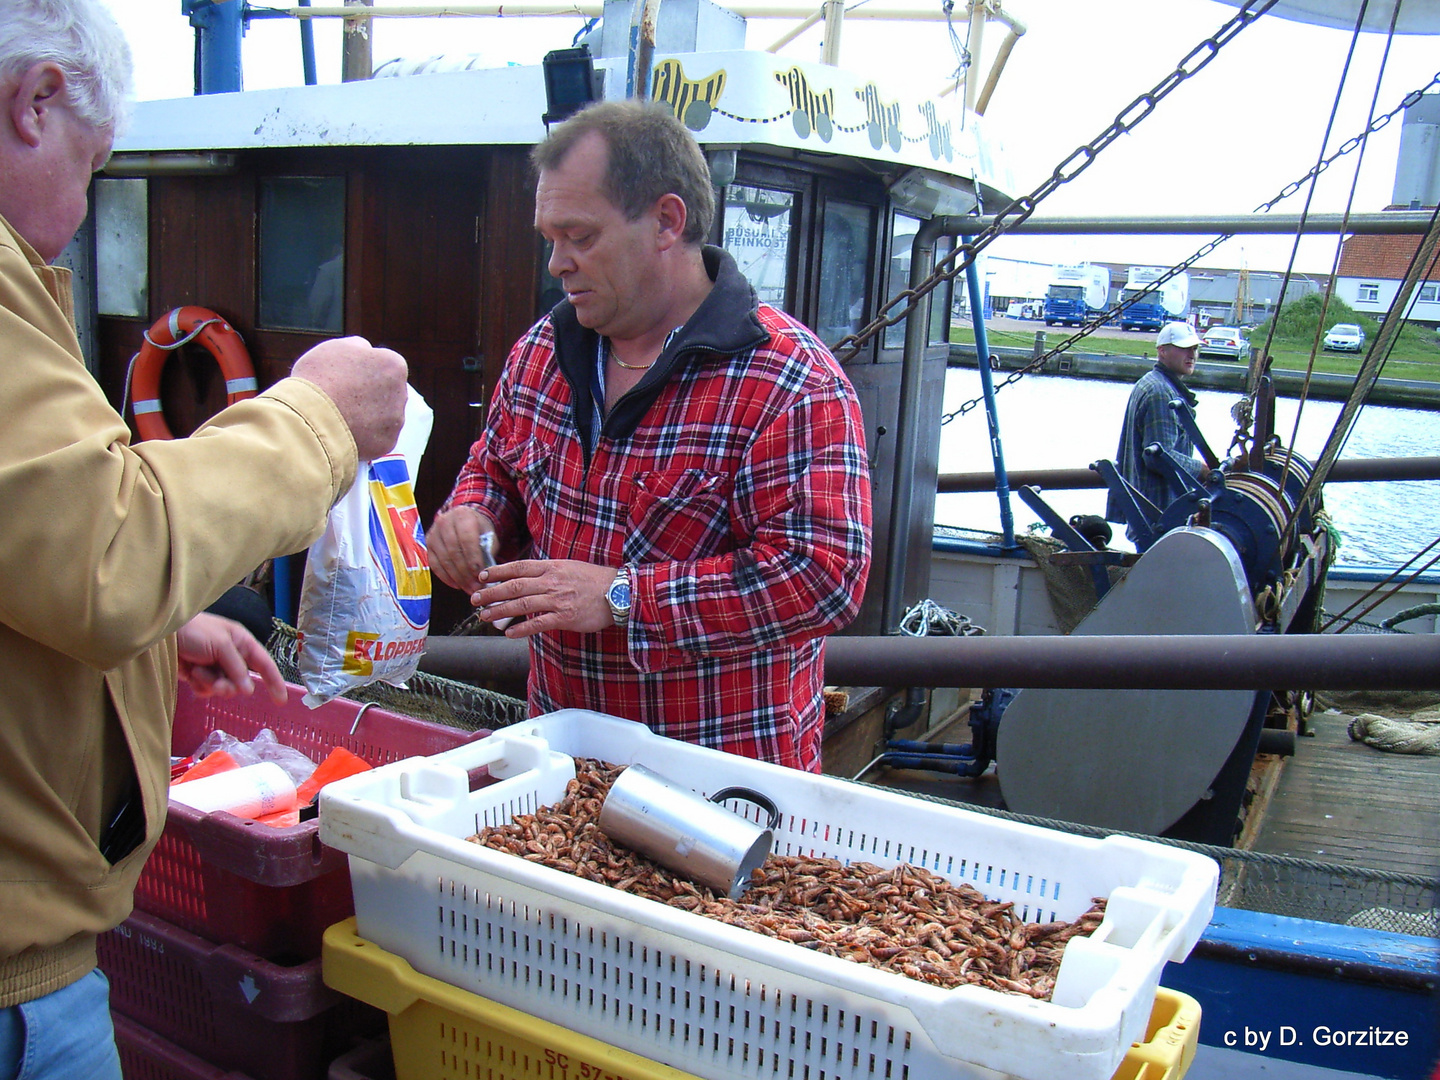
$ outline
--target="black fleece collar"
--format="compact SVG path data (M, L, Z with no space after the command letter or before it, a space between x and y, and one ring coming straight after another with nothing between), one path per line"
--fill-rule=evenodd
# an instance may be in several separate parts
M673 335L658 358L635 387L626 393L603 422L602 433L616 440L629 437L672 376L691 365L752 351L769 339L759 320L757 296L729 253L722 248L706 245L702 252L705 268L715 285L691 318ZM554 333L556 362L572 390L572 417L585 448L591 444L590 429L594 413L591 388L599 335L579 324L570 301L562 300L550 313Z
M1166 378L1187 403L1192 410L1198 405L1198 399L1194 392L1182 381L1180 377L1162 365L1157 361L1153 369Z

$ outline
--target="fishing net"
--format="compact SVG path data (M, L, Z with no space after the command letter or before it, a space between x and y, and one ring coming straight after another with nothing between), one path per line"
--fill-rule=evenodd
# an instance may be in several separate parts
M1440 909L1440 868L1432 868L1428 875L1399 873L1143 835L1020 814L909 791L909 797L958 805L967 810L1078 835L1097 837L1124 835L1205 854L1220 865L1220 881L1216 901L1218 905L1270 914L1420 936L1436 936Z
M524 701L494 691L417 671L402 689L380 682L350 690L341 696L357 701L370 702L392 712L470 731L505 727L527 718L527 707ZM298 646L296 629L276 619L273 633L267 645L284 678L291 683L301 683L297 660Z

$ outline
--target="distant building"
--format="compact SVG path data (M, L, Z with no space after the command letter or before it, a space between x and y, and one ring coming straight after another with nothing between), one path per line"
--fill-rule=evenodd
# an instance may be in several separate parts
M1222 268L1193 267L1188 271L1191 316L1203 325L1231 324L1257 325L1271 317L1279 306L1283 273L1272 271L1250 271ZM1052 274L1053 264L1002 258L987 254L982 256L980 275L984 288L988 317L1017 313L1027 318L1037 317L1026 306L1043 302ZM1286 287L1284 301L1288 303L1322 290L1322 283L1311 276L1295 272ZM1111 273L1110 304L1116 304L1125 285L1130 263L1094 262ZM968 318L968 296L963 288L956 289L955 315Z
M1322 285L1312 277L1301 273L1292 273L1282 295L1281 287L1285 275L1275 271L1218 270L1195 268L1190 273L1190 298L1192 311L1198 316L1207 317L1210 325L1257 325L1271 318L1280 307L1322 290Z
M1434 207L1440 200L1440 93L1425 94L1405 110L1401 128L1401 136L1391 201L1396 207L1417 209L1423 207Z
M1420 237L1412 235L1365 235L1351 237L1344 241L1337 275L1336 294L1358 312L1379 316L1389 311L1418 248ZM1425 270L1404 318L1440 327L1440 252ZM1390 207L1386 209L1409 209L1409 207Z
M1412 235L1363 235L1350 237L1343 242L1335 293L1358 312L1378 316L1389 312L1419 246L1420 237ZM1390 210L1433 209L1440 200L1440 94L1427 94L1405 110ZM1440 257L1425 269L1404 318L1432 325L1440 325Z

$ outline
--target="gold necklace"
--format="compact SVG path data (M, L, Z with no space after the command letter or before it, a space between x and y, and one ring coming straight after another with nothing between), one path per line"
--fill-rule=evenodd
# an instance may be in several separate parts
M619 359L611 350L610 357L616 364L625 369L630 370L646 370L653 366L654 360L649 363L641 365L634 365L626 363Z

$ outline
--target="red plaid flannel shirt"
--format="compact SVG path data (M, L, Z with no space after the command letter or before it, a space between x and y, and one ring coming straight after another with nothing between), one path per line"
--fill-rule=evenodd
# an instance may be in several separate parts
M511 554L528 540L536 559L575 559L606 566L630 565L633 597L629 626L591 634L548 632L531 638L530 709L536 714L574 706L640 721L661 735L817 772L823 723L823 635L848 625L858 611L870 563L870 485L861 411L853 389L837 361L812 333L780 311L760 305L728 255L706 249L716 287L639 385L606 418L591 455L586 453L597 337L580 327L564 301L513 348L486 422L446 506L469 503L490 516Z

